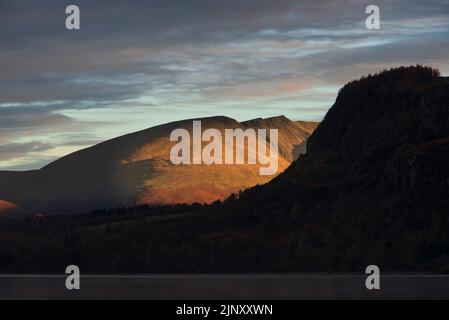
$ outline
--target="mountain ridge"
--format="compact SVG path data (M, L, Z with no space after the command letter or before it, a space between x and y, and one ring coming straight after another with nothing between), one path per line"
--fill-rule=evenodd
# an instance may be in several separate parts
M174 166L169 160L170 148L176 143L169 141L170 132L181 127L191 132L193 120L201 120L203 129L214 128L221 130L240 128L244 130L253 126L260 128L279 127L279 170L284 170L298 153L294 146L300 146L307 139L316 123L309 123L301 125L283 116L251 120L241 123L231 118L222 116L188 119L160 125L111 139L85 149L77 151L61 158L39 169L26 172L0 171L0 197L34 211L52 212L81 211L106 207L129 206L136 204L163 204L207 202L223 199L233 193L259 183L266 183L270 177L261 177L258 173L258 165ZM208 175L215 179L202 183L203 178ZM305 153L303 145L300 152Z

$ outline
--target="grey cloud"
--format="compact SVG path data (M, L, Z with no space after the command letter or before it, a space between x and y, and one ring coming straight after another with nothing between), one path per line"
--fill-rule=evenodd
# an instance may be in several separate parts
M75 3L81 7L81 31L69 32L64 28L65 6L74 2L67 0L1 0L0 5L0 59L3 63L0 75L0 143L7 144L24 135L32 136L46 131L59 134L61 143L72 145L95 142L98 137L86 135L74 137L73 132L92 131L94 125L64 115L67 110L74 111L89 109L133 108L146 111L146 115L183 112L188 107L191 114L205 112L209 114L222 113L223 104L229 105L229 113L271 112L284 108L307 117L319 117L334 100L328 90L323 94L306 91L321 85L335 88L356 77L393 65L423 63L442 66L448 72L449 65L447 33L449 26L449 1L375 1L381 8L382 29L378 32L364 30L365 8L372 1L227 0L152 0L148 1L96 0L79 0ZM294 107L295 98L304 105Z
M0 33L0 41L5 44L0 51L0 60L8 61L0 75L0 101L71 100L88 100L106 106L108 101L117 101L134 98L154 88L168 84L189 90L196 84L183 78L183 70L169 70L163 66L175 63L184 65L198 58L212 58L209 68L212 73L221 75L217 81L213 81L208 86L234 86L250 81L273 77L274 68L265 68L271 59L256 73L257 61L251 61L252 56L262 54L254 47L248 49L245 57L229 57L217 54L202 57L204 48L239 43L245 43L266 38L282 42L294 39L308 41L343 41L352 42L373 36L355 31L357 27L363 28L364 8L369 1L294 1L248 0L213 1L201 0L185 1L181 0L157 1L77 1L82 13L82 29L77 32L68 32L63 26L65 5L70 1L2 1L0 27L8 32ZM382 10L382 17L388 21L407 18L440 16L448 6L446 1L432 1L432 5L418 1L397 2L377 1ZM287 77L299 70L287 66ZM83 108L86 104L74 102L72 108ZM200 75L206 75L209 70L199 69ZM284 65L292 60L287 56L284 63L278 63ZM205 81L200 88L204 90L209 82ZM282 72L276 72L277 76L282 77ZM272 59L278 58L274 52Z
M30 142L28 143L12 143L0 145L0 161L5 161L14 159L23 156L24 154L43 151L51 148L51 145L49 144L38 142Z
M72 121L70 118L63 115L52 113L50 110L43 108L9 107L0 107L0 132L6 130L15 129L13 130L36 128L40 128L48 126L60 125L64 125Z
M34 170L39 169L52 162L58 159L58 157L53 157L39 155L41 156L27 159L27 161L23 162L19 162L9 165L3 165L1 169L3 172L3 170L8 171L21 171Z

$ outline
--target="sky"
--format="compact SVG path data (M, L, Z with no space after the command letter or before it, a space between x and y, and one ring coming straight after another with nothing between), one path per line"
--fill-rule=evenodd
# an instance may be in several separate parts
M0 0L0 170L22 170L37 169L62 156L111 138L171 121L217 115L224 115L239 120L284 115L294 120L321 120L336 98L338 91L346 82L383 69L402 65L423 64L439 68L443 75L449 76L449 0L364 1L234 0L148 0L144 1L88 0ZM71 4L79 5L81 13L81 30L65 29L65 7ZM365 7L375 3L380 9L380 30L368 30L365 26Z

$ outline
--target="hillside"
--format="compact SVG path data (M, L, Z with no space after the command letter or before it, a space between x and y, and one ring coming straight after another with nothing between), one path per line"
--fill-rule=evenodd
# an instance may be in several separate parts
M259 171L260 164L228 165L184 165L174 166L169 159L171 147L176 143L169 140L171 131L178 128L184 128L192 133L192 120L185 120L162 125L113 139L69 155L58 160L39 170L24 172L0 172L0 198L7 199L31 211L49 213L69 213L122 206L131 206L135 204L163 204L209 202L224 198L243 189L268 182L274 176L260 176ZM256 119L240 123L233 119L225 117L216 117L197 119L202 121L202 129L215 128L223 133L225 129L240 128L244 131L248 128L263 129L275 128L279 130L279 162L278 173L286 169L294 158L305 152L305 141L318 123L294 122L282 116L265 119Z

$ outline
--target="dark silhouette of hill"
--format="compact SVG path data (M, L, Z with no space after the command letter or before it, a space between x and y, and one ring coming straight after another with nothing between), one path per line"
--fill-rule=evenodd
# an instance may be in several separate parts
M311 207L322 206L315 201L322 200L327 202L341 198L346 202L368 192L379 195L384 199L395 197L402 200L418 195L417 200L427 198L444 200L448 192L448 168L446 160L448 156L449 122L449 79L439 76L438 71L425 67L417 66L397 68L351 82L341 89L335 103L307 143L308 152L288 168L285 172L264 188L256 189L267 194L266 203L271 201L270 193L277 199L277 195L282 194L291 201L301 201L302 210L306 210L303 204L311 202ZM247 202L251 199L255 189L244 195Z
M230 197L223 203L217 202L194 211L190 210L187 216L176 215L169 219L121 224L103 224L103 231L88 229L90 219L72 218L61 225L70 226L70 233L48 233L49 228L55 231L62 223L54 221L42 227L49 236L41 238L44 231L37 231L35 236L26 235L23 243L38 245L32 240L39 239L39 251L17 244L18 251L8 252L10 264L2 266L3 270L14 270L24 265L32 265L46 271L52 268L61 268L74 259L89 270L107 272L252 272L275 271L364 271L367 265L376 264L384 271L449 272L449 79L440 76L438 71L428 67L414 66L391 69L348 83L340 91L334 104L306 144L308 152L292 163L290 167L266 185L257 186ZM23 258L18 252L22 250L38 255L44 249L55 254L50 258L32 263L37 256ZM52 244L65 239L66 246L62 248ZM21 226L14 226L12 230L20 230Z
M416 66L397 68L351 82L341 89L335 103L317 129L307 142L308 153L297 160L282 174L267 185L249 190L240 197L239 203L242 208L249 207L260 222L273 230L289 230L290 235L282 240L291 250L281 261L288 261L289 268L320 269L342 266L348 268L378 263L386 268L407 269L420 269L423 265L446 269L449 263L449 126L449 79L440 76L438 71L427 67Z

